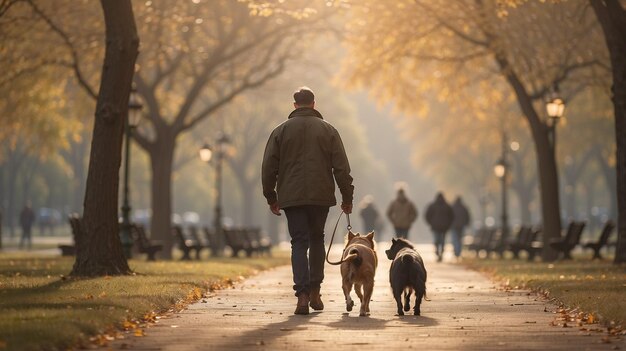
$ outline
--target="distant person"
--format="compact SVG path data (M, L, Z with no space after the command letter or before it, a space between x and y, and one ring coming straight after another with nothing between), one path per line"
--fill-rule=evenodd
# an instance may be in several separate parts
M262 182L263 192L272 213L279 216L282 208L287 216L288 231L291 237L291 259L295 294L298 298L297 306L294 314L309 314L309 306L315 310L323 310L324 306L320 297L320 286L324 277L324 228L330 206L336 206L335 181L342 195L341 209L347 214L352 213L353 188L348 159L339 133L315 108L314 94L309 88L303 87L294 93L294 110L287 119L273 130L266 145L262 165Z
M418 212L416 208L406 195L404 189L400 188L397 192L397 197L390 204L387 211L387 215L394 228L396 236L400 238L408 238L408 234L411 226L418 216Z
M360 204L360 215L363 221L364 231L367 233L377 230L378 223L380 219L380 215L373 202L373 197L370 195L366 195Z
M452 207L454 215L454 219L451 226L452 238L452 242L454 249L454 254L457 259L460 258L462 249L463 239L465 228L470 222L470 216L469 212L467 208L464 204L460 195L455 201Z
M19 247L21 250L27 241L28 250L32 247L32 241L31 232L32 226L35 220L35 214L29 204L25 205L20 214L20 223L22 231L22 234L19 245Z
M445 242L445 234L450 228L454 219L454 213L452 208L446 201L441 192L436 195L435 201L428 206L426 212L425 219L431 228L434 238L434 243L438 262L442 261Z

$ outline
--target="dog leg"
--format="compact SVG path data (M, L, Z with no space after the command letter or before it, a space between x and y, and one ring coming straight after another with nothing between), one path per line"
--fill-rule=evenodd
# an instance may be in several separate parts
M363 303L363 296L362 289L362 285L358 283L355 283L354 285L354 289L356 294L359 298L361 303Z
M414 315L418 316L421 314L420 307L423 296L424 295L416 291L415 298Z
M373 290L373 286L374 286L373 282L368 282L363 286L364 290L364 295L362 300L360 312L360 316L365 316L370 313L369 304L372 296Z
M344 280L342 286L346 302L346 309L348 312L352 311L353 305L354 307L354 302L351 298L350 296L350 292L352 289L352 283Z
M402 289L393 289L393 292L394 298L397 304L397 313L399 316L403 316L404 315L402 301L402 297L403 292Z
M405 292L404 297L404 311L407 312L410 310L410 299L412 291L413 290L407 289L409 290Z

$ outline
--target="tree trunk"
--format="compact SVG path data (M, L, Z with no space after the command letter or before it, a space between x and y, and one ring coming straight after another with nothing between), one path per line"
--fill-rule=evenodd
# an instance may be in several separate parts
M616 253L614 263L626 263L626 39L626 12L619 0L590 0L591 4L603 30L611 60L613 78L612 93L615 115L616 153L617 207L618 207L617 226L618 235Z
M130 270L123 252L119 236L118 215L119 170L121 162L122 138L125 120L127 116L130 91L139 42L130 0L101 0L106 28L106 49L96 110L84 204L84 214L76 241L77 257L71 274L75 276L93 276L129 274Z
M162 258L167 259L172 259L173 238L171 231L172 201L172 173L173 157L175 149L176 137L169 137L161 133L158 140L152 144L147 150L150 156L152 176L151 189L152 198L151 199L152 214L151 221L151 238L155 240L160 241L163 245Z
M531 128L537 158L540 192L543 234L543 241L542 260L549 262L557 259L558 253L550 247L549 243L552 239L561 237L560 201L559 196L558 173L555 158L555 154L549 140L549 128L542 122L533 106L533 102L519 78L511 70L507 61L502 57L496 55L496 60L499 64L501 69L506 73L507 80L515 92L518 102L523 113Z

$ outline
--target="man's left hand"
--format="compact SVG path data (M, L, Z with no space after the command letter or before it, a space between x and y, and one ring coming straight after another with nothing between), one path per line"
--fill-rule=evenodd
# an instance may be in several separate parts
M347 214L351 214L353 206L351 202L350 204L342 204L341 207L342 211Z

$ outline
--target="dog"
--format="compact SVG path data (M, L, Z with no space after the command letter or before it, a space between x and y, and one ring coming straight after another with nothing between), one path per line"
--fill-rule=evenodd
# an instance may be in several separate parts
M420 308L422 297L427 301L426 292L426 287L427 273L421 257L410 241L400 238L396 239L394 238L390 249L385 251L386 255L392 262L389 277L393 295L397 304L397 314L401 316L410 310L410 298L413 291L415 294L415 298L414 315L420 315ZM402 295L404 292L404 307L402 303Z
M350 296L353 285L355 291L361 302L360 311L360 316L366 316L370 311L369 304L372 295L374 284L374 277L378 262L375 250L374 237L374 232L371 232L365 236L361 236L359 233L355 234L350 231L347 237L347 241L342 258L342 262L340 267L342 278L342 286L346 302L346 309L349 313L354 306L354 302Z

